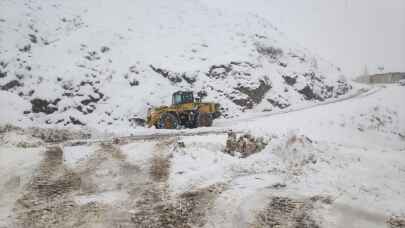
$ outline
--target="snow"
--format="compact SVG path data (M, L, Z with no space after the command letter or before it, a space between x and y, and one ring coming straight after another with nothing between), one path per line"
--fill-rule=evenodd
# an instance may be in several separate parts
M0 105L1 109L0 114L0 123L4 124L11 123L17 123L22 120L21 116L21 113L29 107L30 107L29 103L21 98L14 94L3 91L0 91Z
M146 179L156 156L169 159L168 178L164 184L167 188L168 197L174 198L184 193L222 183L226 187L217 197L206 215L209 221L204 227L242 227L255 222L256 215L268 205L269 199L276 196L305 200L314 196L328 196L332 199L332 204L321 204L314 206L313 217L323 227L353 227L357 226L380 227L386 224L386 220L392 215L403 216L405 212L403 200L405 185L405 160L403 154L405 150L404 131L405 105L400 99L405 93L402 86L386 86L363 95L299 110L271 115L248 115L240 119L219 121L211 135L177 136L172 139L157 138L148 140L137 140L124 145L106 146L90 140L88 144L76 146L64 146L64 165L68 168L80 172L88 173L91 168L95 172L82 179L83 187L91 183L96 186L97 191L74 193L74 202L82 205L94 202L120 207L133 198L130 186L137 186L137 192L152 186L150 180ZM0 197L1 221L6 225L7 217L12 214L12 206L19 193L38 167L42 158L43 144L35 144L35 148L19 148L19 143L8 143L0 146L0 175L9 177L0 182L2 187L17 175L22 180L15 191ZM256 137L263 137L270 142L262 151L245 158L224 153L227 134L214 132L229 127L236 132L248 132ZM3 140L12 137L36 141L26 136L16 134L11 131L3 135ZM183 130L183 132L196 133L211 130L205 129ZM6 192L8 187L3 187L1 192ZM376 118L381 121L376 125ZM163 131L168 134L174 131Z
M121 147L120 148L120 149L124 155L125 154L127 161L134 165L144 165L150 162L150 160L153 156L153 151L156 144L156 142L150 141L140 141L142 142L137 142L128 144Z
M154 193L157 199L174 199L184 193L191 192L219 184L225 186L207 209L207 227L243 227L253 223L258 212L266 207L271 197L282 196L298 199L307 199L313 196L330 196L333 202L315 206L313 214L322 227L380 226L392 215L404 216L405 162L405 88L394 85L373 87L348 82L336 67L316 57L287 38L266 20L253 14L235 13L210 8L200 1L173 0L169 3L160 1L122 0L112 2L104 0L74 1L9 1L0 2L1 15L0 28L0 73L7 73L0 81L2 87L11 80L18 80L24 85L0 91L0 125L11 124L26 128L32 126L52 128L91 130L94 137L81 146L71 142L57 144L63 148L63 172L68 171L80 176L80 190L75 189L68 193L77 204L84 205L96 202L131 212L139 199ZM13 206L26 189L40 165L47 144L25 131L0 132L0 175L5 178L0 179L0 226L7 226L13 215ZM170 103L171 93L177 90L208 91L205 100L219 102L228 116L215 121L213 127L207 128L172 130L147 129L131 123L130 118L144 118L147 108ZM262 137L270 143L261 151L244 158L224 153L228 131L248 133L255 137ZM249 99L248 94L240 91L247 88L254 89L263 83L271 87L251 109L237 105L234 99ZM35 98L45 99L58 109L51 114L33 113L30 101ZM320 97L308 98L300 91L309 86ZM163 177L156 181L154 165L167 162L168 166L158 170ZM167 70L168 75L156 73L151 66ZM270 99L289 106L284 107L273 105ZM272 53L266 55L259 53L260 47ZM71 118L79 120L84 126L73 124ZM183 76L196 79L195 83L189 83ZM181 82L169 81L170 77L179 77ZM135 80L140 83L136 87L129 84ZM130 136L119 139L116 144L113 137ZM36 37L36 42L30 41L30 34ZM30 44L29 51L19 50ZM297 83L289 83L285 76Z
M63 156L64 164L68 167L72 169L74 169L82 162L90 158L95 151L99 148L97 145L89 146L85 145L81 145L79 146L71 146L63 147Z
M24 188L25 185L29 183L31 175L35 172L43 156L43 148L18 148L7 145L0 145L0 177L1 175L0 182L0 226L7 227L7 221L13 214L13 210L15 202L19 197Z
M175 154L172 160L171 189L175 191L183 191L190 187L196 188L214 183L228 183L228 190L217 199L215 208L211 215L217 226L219 221L222 227L232 227L239 225L228 219L238 216L238 223L245 224L253 212L248 208L260 208L260 200L269 196L270 192L277 195L308 197L315 195L332 195L336 205L320 211L319 218L326 227L343 227L346 223L342 219L351 219L350 227L365 225L372 227L378 227L385 223L387 217L391 215L404 215L405 207L402 199L405 187L404 159L405 141L398 136L399 132L405 133L405 106L399 97L403 96L405 91L401 87L391 86L371 95L309 109L267 117L254 118L250 121L230 121L234 130L247 130L258 136L271 137L271 143L264 151L244 159L235 158L221 152L224 147L225 138L211 137L197 137L184 138L186 148ZM368 126L373 121L366 115L359 115L363 113L370 113L374 106L381 112L373 113L380 117L386 115L391 117L394 124L389 123L377 128L370 127L360 131L357 126ZM289 139L301 135L307 137L313 142L295 143L289 145ZM287 185L281 191L268 189L277 182ZM226 208L244 208L242 212L226 212ZM351 217L350 212L357 213L358 217ZM341 125L342 120L352 122ZM211 151L208 155L207 148Z

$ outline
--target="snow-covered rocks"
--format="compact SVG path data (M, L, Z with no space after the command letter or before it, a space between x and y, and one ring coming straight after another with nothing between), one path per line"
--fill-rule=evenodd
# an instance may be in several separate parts
M0 23L1 38L0 43L0 83L3 93L14 94L19 103L28 103L30 107L21 108L10 121L15 124L48 125L54 127L89 127L104 131L139 126L131 123L134 118L145 118L147 108L170 103L170 95L177 90L191 90L204 96L205 101L212 100L222 104L224 118L236 117L243 112L271 111L301 104L309 104L346 95L351 89L350 83L345 81L338 68L316 57L289 40L275 29L268 21L251 14L236 15L207 7L199 1L176 0L170 4L158 1L149 2L120 0L114 4L107 1L97 2L92 0L87 2L10 1L0 3L5 12ZM100 15L110 15L108 20L100 20ZM4 103L5 107L12 107L10 103Z

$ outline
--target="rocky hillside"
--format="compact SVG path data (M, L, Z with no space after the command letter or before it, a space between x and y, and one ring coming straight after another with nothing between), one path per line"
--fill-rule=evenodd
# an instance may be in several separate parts
M52 0L9 0L0 2L0 96L2 110L1 120L19 125L82 126L103 129L135 127L136 118L144 118L148 107L170 103L171 93L178 90L193 90L206 100L211 100L221 103L225 118L232 118L244 112L273 111L333 99L348 94L352 88L341 74L338 68L316 57L287 38L266 20L255 15L245 14L236 15L207 7L197 0L150 1L134 0L109 1L105 0L72 1Z

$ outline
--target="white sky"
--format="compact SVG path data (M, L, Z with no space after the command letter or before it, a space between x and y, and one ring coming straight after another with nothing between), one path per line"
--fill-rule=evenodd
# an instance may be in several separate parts
M349 77L353 77L363 73L366 64L370 72L375 72L378 66L384 66L386 71L405 71L405 0L223 0L219 1L213 0L201 0L211 6L231 10L251 12L266 18L283 32L291 39L338 66L342 67Z

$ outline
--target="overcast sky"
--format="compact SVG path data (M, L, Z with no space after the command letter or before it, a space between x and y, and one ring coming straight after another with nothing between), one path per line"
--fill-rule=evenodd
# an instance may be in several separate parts
M268 19L291 39L342 68L351 77L361 74L364 70L366 64L371 72L376 71L377 66L384 66L386 71L405 71L405 0L248 0L224 0L220 1L210 0L201 0L212 6L230 10L252 12Z

